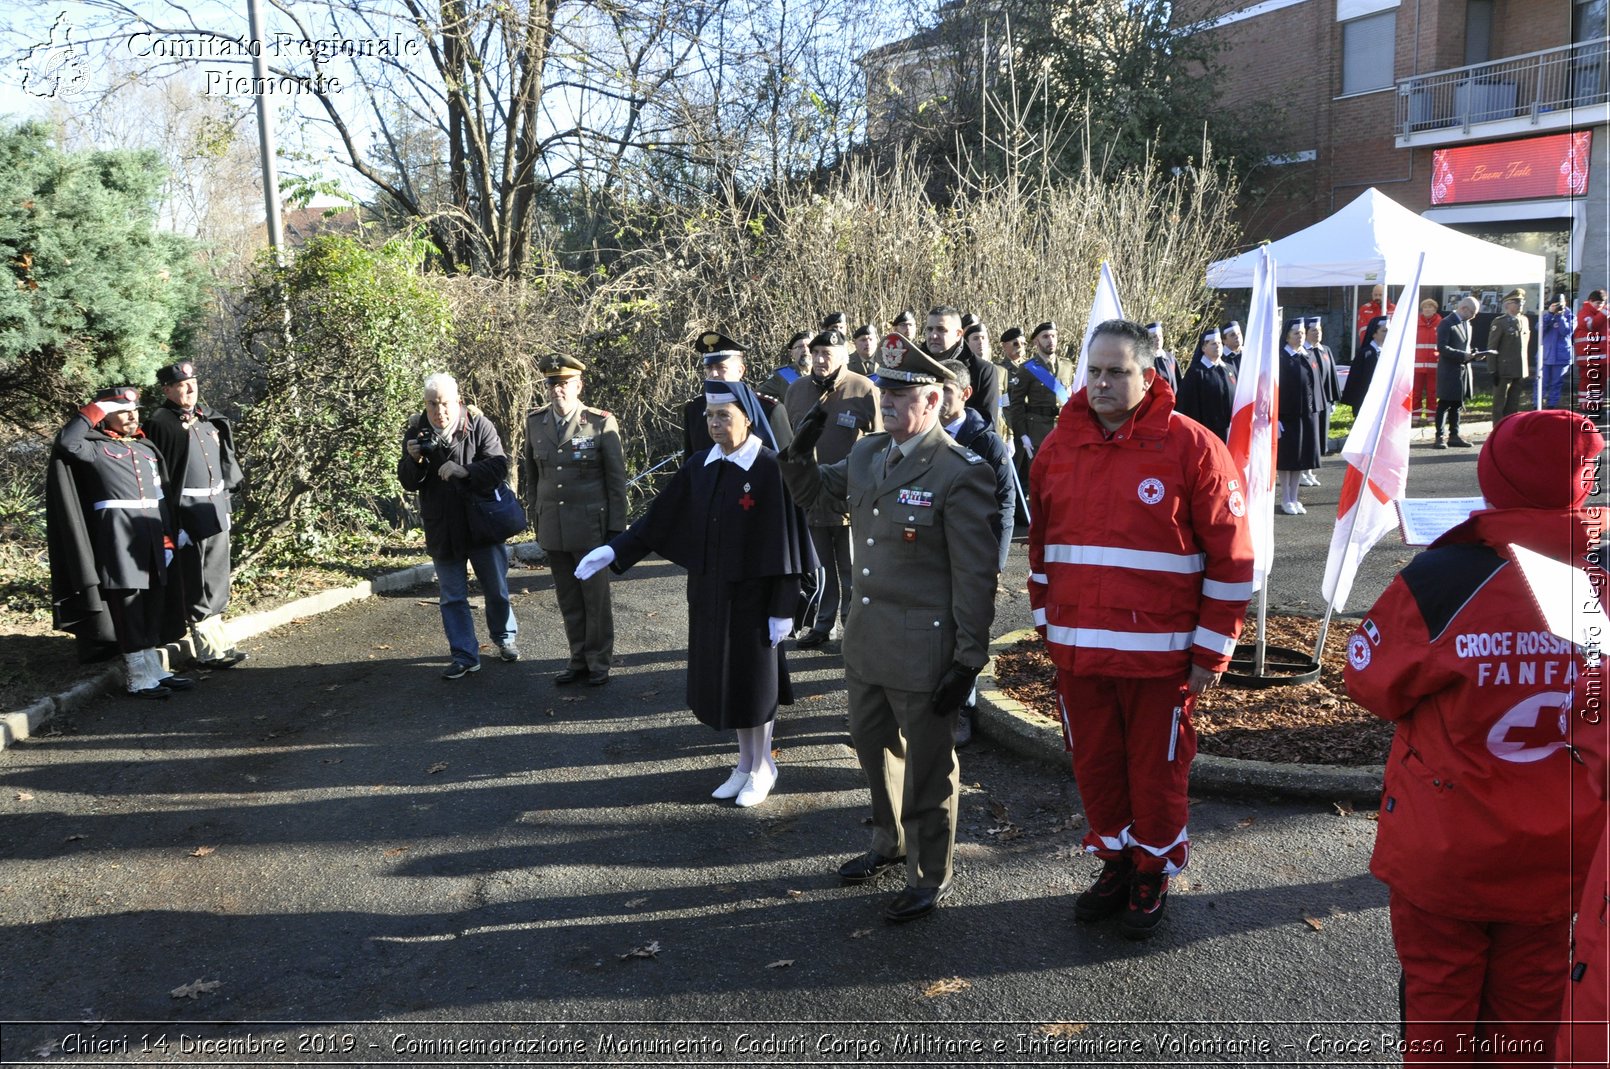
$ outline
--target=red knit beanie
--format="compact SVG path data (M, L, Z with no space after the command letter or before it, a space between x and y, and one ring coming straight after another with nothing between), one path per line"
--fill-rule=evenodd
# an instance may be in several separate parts
M1604 449L1605 441L1591 420L1561 409L1518 413L1499 422L1484 444L1478 460L1478 482L1490 509L1526 508L1562 509L1579 507L1592 489L1595 459Z

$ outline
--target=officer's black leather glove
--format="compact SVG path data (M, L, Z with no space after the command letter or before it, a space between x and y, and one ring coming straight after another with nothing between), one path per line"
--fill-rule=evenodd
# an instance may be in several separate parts
M974 682L983 669L969 667L954 662L945 672L933 694L932 701L932 712L937 716L947 716L958 711L962 706L971 692Z
M794 438L786 450L786 456L788 460L799 463L807 463L814 462L814 449L824 430L827 422L827 414L819 402L805 415L794 429Z

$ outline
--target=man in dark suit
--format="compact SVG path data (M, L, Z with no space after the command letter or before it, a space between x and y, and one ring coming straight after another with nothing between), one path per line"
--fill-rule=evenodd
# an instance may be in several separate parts
M1435 437L1433 448L1444 449L1450 446L1468 448L1471 444L1459 435L1460 414L1465 400L1473 395L1473 377L1469 365L1485 352L1473 350L1471 321L1480 309L1476 299L1467 296L1460 301L1455 311L1444 318L1437 328L1438 361L1437 380L1438 401L1435 419ZM1445 422L1448 433L1444 439Z
M839 868L846 883L866 882L903 862L909 886L884 909L888 922L903 922L927 915L950 893L959 782L953 739L957 716L987 658L997 579L993 563L998 543L990 521L998 505L990 466L947 436L939 421L944 384L952 374L901 335L890 335L879 352L880 409L885 431L860 438L846 459L830 465L815 464L812 451L827 419L820 408L801 422L782 468L786 482L800 506L848 508L856 550L856 594L846 626L844 649L852 740L872 794L873 848Z

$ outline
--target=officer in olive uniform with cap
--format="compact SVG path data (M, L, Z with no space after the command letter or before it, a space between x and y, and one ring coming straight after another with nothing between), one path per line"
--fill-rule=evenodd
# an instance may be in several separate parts
M988 464L946 435L939 422L944 383L953 376L905 336L890 334L879 351L880 410L885 431L861 437L843 461L818 466L811 457L827 420L820 406L801 421L783 463L784 478L801 507L848 509L855 552L855 587L844 642L851 736L871 793L874 832L871 850L838 869L845 883L863 883L904 862L908 886L885 907L885 919L896 923L927 915L949 894L957 810L958 768L953 743L958 714L987 658L997 579L993 565L998 547L989 521L997 510L994 475Z
M808 332L798 331L791 335L784 349L784 362L755 388L756 392L780 402L784 399L788 387L809 371L809 355L808 342L812 335Z
M1062 406L1071 394L1069 387L1075 372L1074 362L1058 354L1058 327L1054 321L1046 321L1035 327L1029 339L1030 353L1026 359L1014 363L1008 381L1007 423L1017 450L1022 486L1027 487L1027 468L1044 439L1053 429ZM1021 329L1015 328L1003 335L1003 345L1021 339Z
M624 530L628 523L625 467L617 423L611 413L581 404L584 365L573 357L553 353L541 361L549 402L527 416L522 464L522 482L539 541L547 555L570 648L569 666L553 679L557 686L583 681L597 687L608 682L614 641L611 598L607 574L601 573L583 581L574 577L578 560Z
M180 527L173 565L181 580L172 596L182 596L199 667L216 670L231 668L248 658L231 643L223 617L230 596L231 562L229 537L232 511L231 496L244 478L236 456L231 425L223 416L200 403L195 365L187 360L160 368L156 376L166 398L145 423L145 434L164 456L170 511Z
M853 349L849 356L847 365L851 371L864 377L869 377L876 373L876 362L874 351L881 339L872 324L863 324L854 331L852 339Z

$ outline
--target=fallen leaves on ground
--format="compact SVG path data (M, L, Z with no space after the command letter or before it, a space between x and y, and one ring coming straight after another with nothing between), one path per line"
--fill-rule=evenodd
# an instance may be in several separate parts
M766 968L771 969L775 969L791 967L794 963L794 959L779 959L768 964Z
M1341 800L1343 801L1333 802L1333 805L1339 815L1344 817L1352 815L1355 811L1353 806L1350 800Z
M1342 677L1351 627L1334 625L1328 632L1320 676L1312 682L1257 690L1226 685L1200 696L1193 714L1200 752L1254 760L1332 764L1350 766L1385 764L1393 727L1350 701ZM1054 669L1038 636L1031 636L995 657L997 685L1037 718L1058 723ZM1271 614L1266 622L1270 644L1294 650L1312 651L1319 621L1295 614ZM1240 641L1250 647L1257 628L1251 619Z
M170 997L177 999L181 998L198 999L201 994L212 992L221 986L221 981L206 981L199 978L194 981L171 990Z
M1319 931L1323 929L1323 924L1319 919L1307 914L1303 914L1303 922L1314 931Z
M445 762L435 762L426 769L427 774L436 774L446 770L450 766Z
M21 802L33 801L35 797L32 793L26 791L18 791L15 796L15 800Z
M374 644L371 649L378 650L391 650L393 647L389 644Z
M1244 828L1252 826L1255 822L1255 816L1248 816L1237 820L1237 827Z
M972 986L970 982L959 977L954 977L936 981L927 986L922 993L922 997L929 998L941 997L961 992Z
M343 758L339 757L328 757L321 759L321 764L337 764L342 763Z
M1089 1024L1085 1022L1075 1022L1060 1021L1041 1025L1039 1029L1040 1033L1050 1038L1069 1038L1081 1034L1089 1028Z
M997 821L1003 824L1009 824L1010 820L1007 807L1002 803L993 799L988 802L990 811Z
M873 929L869 928L862 928L854 931L850 934L850 938L855 939L860 939L872 934Z
M85 840L87 836L83 834L72 834L65 837L64 842L72 842Z
M804 893L800 890L794 889L788 889L786 893L789 898L800 898Z
M626 953L619 955L620 960L628 960L634 958L642 958L655 959L663 947L656 941L652 941L646 944L636 947Z
M216 846L199 845L189 852L189 856L198 858L208 856L215 852Z
M646 904L650 900L646 895L625 901L624 905L629 908L637 908Z
M407 846L389 848L383 851L383 856L388 857L393 857L400 856L408 850Z
M1015 825L1007 823L986 830L987 835L998 837L998 841L1012 841L1022 836L1022 829Z

